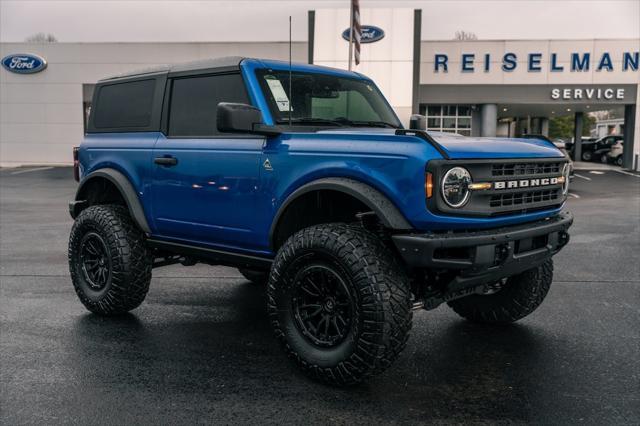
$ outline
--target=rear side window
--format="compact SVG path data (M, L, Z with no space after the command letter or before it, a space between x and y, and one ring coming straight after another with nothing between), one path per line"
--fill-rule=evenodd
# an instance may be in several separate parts
M208 137L218 135L216 123L216 111L218 103L222 102L249 103L248 97L240 74L227 74L196 77L186 77L173 80L170 101L168 128L169 136L180 137Z
M148 79L101 86L98 95L96 104L94 108L94 127L100 129L137 128L143 128L150 125L152 113L154 92L156 79Z

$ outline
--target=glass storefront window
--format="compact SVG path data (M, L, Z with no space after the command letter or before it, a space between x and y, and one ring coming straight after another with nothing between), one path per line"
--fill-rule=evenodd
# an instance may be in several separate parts
M462 129L470 129L471 127L471 118L467 117L458 117L457 126L457 128Z
M442 106L444 116L456 116L457 114L456 110L457 106L455 105L446 105Z
M454 117L447 117L443 118L443 128L450 128L455 129L456 127L456 118Z
M457 133L467 136L471 135L472 122L471 119L471 106L467 105L421 105L420 109L427 117L427 130Z
M471 116L471 110L469 106L461 105L459 105L458 108L458 116Z
M439 106L428 106L427 111L427 116L441 116L441 107Z
M429 117L427 121L427 127L430 128L441 128L442 126L441 121L442 123L442 121L440 117Z

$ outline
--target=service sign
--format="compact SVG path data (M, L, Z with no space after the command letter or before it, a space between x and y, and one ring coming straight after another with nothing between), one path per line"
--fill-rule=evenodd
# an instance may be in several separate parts
M4 57L1 62L3 67L10 72L21 74L30 74L43 71L47 67L47 63L45 59L35 54L13 54Z
M361 43L372 43L381 40L385 35L384 31L379 27L367 25L363 25L361 28ZM342 37L348 42L350 38L350 29L348 28L342 32Z

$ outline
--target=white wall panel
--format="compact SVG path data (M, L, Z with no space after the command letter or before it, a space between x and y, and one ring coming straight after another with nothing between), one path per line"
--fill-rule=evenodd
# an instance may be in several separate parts
M413 9L399 8L380 8L368 9L361 9L361 24L377 26L385 32L384 38L375 42L361 44L361 62L357 67L353 61L353 70L364 74L374 80L396 112L403 111L401 119L407 125L409 116L404 111L411 110L412 96L413 32ZM349 43L342 38L343 31L349 27L349 9L321 9L315 11L314 60L316 64L344 69L348 69L348 59Z
M48 61L48 67L42 72L30 75L13 74L0 67L0 166L15 166L25 164L67 164L71 162L71 149L80 143L84 133L82 99L82 85L94 83L101 78L162 64L184 62L224 56L248 56L286 60L289 53L288 42L271 43L58 43L48 44L0 43L0 57L17 53L31 53L40 55ZM307 52L307 43L295 42L293 46L293 60L306 62Z

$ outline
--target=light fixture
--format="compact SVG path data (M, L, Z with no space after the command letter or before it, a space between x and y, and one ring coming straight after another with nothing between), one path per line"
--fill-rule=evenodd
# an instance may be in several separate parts
M509 109L505 107L504 109L503 107L503 112L509 111L507 110Z
M571 108L567 108L566 111L569 112L571 111Z

